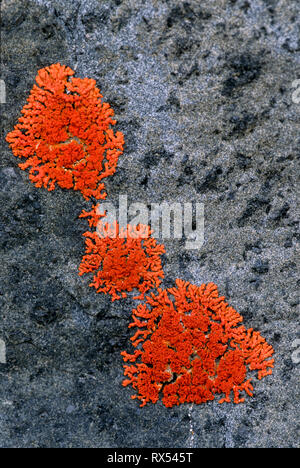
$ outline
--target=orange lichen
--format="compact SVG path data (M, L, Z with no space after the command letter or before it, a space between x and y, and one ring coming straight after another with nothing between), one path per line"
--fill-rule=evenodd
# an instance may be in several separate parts
M88 212L88 211L83 210L81 214L80 213L79 218L91 218L89 219L88 220L89 225L92 229L92 227L98 228L97 227L99 223L100 219L106 216L106 212L102 213L99 213L99 205L93 205L91 211Z
M167 290L158 289L158 294L151 293L144 304L140 304L133 312L133 321L128 327L136 327L137 331L131 339L133 345L136 349L133 354L122 352L124 361L131 363L124 365L126 379L123 383L124 387L131 384L137 393L131 398L139 398L142 407L149 402L156 403L161 393L164 406L171 407L185 402L202 403L214 399L216 394L225 394L220 403L231 401L230 395L233 391L233 402L240 403L245 400L239 396L243 391L251 397L253 388L251 380L247 378L247 372L257 370L259 379L271 373L275 359L269 359L273 354L273 349L259 333L240 324L244 319L218 295L217 286L212 283L196 286L178 279L175 287Z
M120 227L117 221L113 224L104 223L101 219L106 214L97 214L97 210L94 206L90 213L84 212L81 217L92 216L89 222L91 227L97 226L97 231L84 233L86 240L86 250L79 268L79 275L87 273L96 272L90 285L96 288L97 292L103 292L111 295L113 301L118 299L127 297L127 293L137 288L141 294L134 299L142 299L148 290L159 286L164 276L161 261L161 256L165 251L164 246L160 244L151 236L152 232L149 226L143 225L134 226L128 225L126 229Z
M6 139L16 157L25 158L26 162L19 164L20 168L24 170L29 168L29 178L38 187L44 187L50 191L54 189L56 184L60 187L80 191L85 198L105 199L106 195L103 179L115 173L118 159L123 150L124 141L122 132L114 133L110 126L116 124L112 117L114 113L109 104L101 101L102 97L94 79L82 79L73 77L75 72L70 68L59 64L55 64L38 71L36 80L26 104L21 111L23 115L12 132L7 135Z

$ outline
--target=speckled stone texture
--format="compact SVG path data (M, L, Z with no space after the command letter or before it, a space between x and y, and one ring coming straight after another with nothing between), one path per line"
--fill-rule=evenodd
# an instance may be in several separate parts
M300 105L292 101L293 81L300 78L299 1L295 0L102 0L2 0L1 78L7 83L7 103L1 105L0 213L0 339L5 340L7 364L0 364L0 447L253 447L299 447L299 364L292 357L294 340L300 338L296 246L299 240L297 203L297 175L299 171L299 127ZM198 250L184 250L184 240L167 240L164 262L166 275L165 286L171 286L177 277L199 284L213 280L228 300L244 317L246 326L259 330L275 349L276 366L273 375L255 383L254 397L241 405L212 403L167 409L160 403L142 408L129 398L133 390L122 387L123 373L121 351L128 348L130 312L134 302L131 298L111 304L110 298L88 287L89 278L78 276L78 268L84 249L83 233L87 228L86 220L78 219L79 212L90 207L77 192L59 190L50 193L31 184L26 173L20 170L4 138L14 126L34 81L38 69L58 61L75 69L77 76L95 78L104 98L116 110L117 130L124 131L126 147L115 176L107 181L109 200L117 204L119 194L127 194L129 202L196 201L205 205L205 244Z

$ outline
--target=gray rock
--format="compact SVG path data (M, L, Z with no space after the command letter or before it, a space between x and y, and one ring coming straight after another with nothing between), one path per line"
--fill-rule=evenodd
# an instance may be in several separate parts
M0 341L0 363L2 364L6 364L6 347L5 343L1 338Z
M1 270L0 275L0 336L6 342L7 362L0 365L0 447L299 447L299 363L292 361L293 343L299 336L299 314L296 249L299 239L297 201L297 175L299 171L299 105L292 101L293 81L300 78L299 1L189 0L104 0L100 2L89 0L2 0L2 59L1 78L6 82L7 104L1 104L0 217ZM115 176L107 181L108 199L117 204L119 194L127 194L129 202L160 203L164 201L205 203L205 242L201 249L185 251L184 240L166 240L165 286L172 285L177 277L199 284L212 281L243 316L246 326L259 330L275 348L276 364L273 375L255 383L254 397L241 405L213 403L167 409L160 403L142 408L131 397L132 389L122 387L123 373L120 351L128 349L130 313L134 302L130 299L111 304L109 299L88 287L89 279L78 276L77 271L84 248L82 233L88 228L84 219L78 219L79 213L90 206L77 192L58 190L51 192L35 188L21 170L4 139L15 124L32 86L38 69L56 62L75 68L77 76L95 78L104 98L116 110L117 128L125 133L126 149Z

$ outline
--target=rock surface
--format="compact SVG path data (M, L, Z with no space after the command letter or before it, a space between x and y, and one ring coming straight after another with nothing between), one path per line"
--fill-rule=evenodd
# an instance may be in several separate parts
M1 78L6 82L7 102L1 105L0 214L1 271L0 276L0 337L6 344L6 363L0 363L0 447L299 447L299 362L293 356L295 341L300 338L296 246L299 236L299 212L297 208L297 174L299 170L299 105L293 101L292 81L300 79L299 0L201 0L92 0L2 0ZM160 403L141 408L130 397L132 390L123 387L121 350L128 348L130 314L133 303L131 299L111 304L109 298L88 288L89 278L78 277L77 270L84 248L82 234L87 228L86 221L77 219L80 212L90 206L78 193L60 190L52 192L35 188L20 169L5 141L5 136L14 126L34 81L38 69L59 61L75 69L77 76L95 78L104 98L116 110L117 128L125 133L126 149L115 176L107 182L109 200L117 205L119 194L127 194L129 202L160 203L164 201L205 203L205 243L199 250L185 250L183 239L166 241L165 286L172 285L177 277L199 284L212 281L243 316L246 326L259 330L275 349L276 366L273 375L255 383L255 396L241 405L213 403L167 409Z

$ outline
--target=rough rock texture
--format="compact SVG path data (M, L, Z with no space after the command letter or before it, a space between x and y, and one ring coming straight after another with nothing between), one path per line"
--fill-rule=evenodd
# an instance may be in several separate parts
M0 276L0 338L6 342L7 364L0 364L0 447L299 447L299 364L292 357L294 340L300 338L296 246L299 240L296 185L299 172L299 105L292 101L292 81L300 79L299 0L271 0L142 0L2 0L1 78L7 83L7 103L1 105L0 214L1 271ZM178 277L197 283L213 281L236 309L244 316L246 326L258 329L275 348L276 365L273 375L255 383L255 396L241 405L213 403L167 409L161 403L141 408L130 397L132 390L121 386L123 378L120 351L128 348L130 311L134 302L130 299L111 304L109 298L88 287L88 278L79 278L77 271L85 246L81 235L87 228L86 220L78 219L79 211L90 206L78 193L60 190L51 193L34 187L20 168L3 138L14 126L31 88L38 69L58 61L76 69L77 76L95 78L105 98L116 109L117 129L124 131L126 147L116 175L107 182L109 200L117 203L119 194L127 194L129 202L196 201L205 204L205 244L198 250L184 250L184 240L166 240L165 270L167 287Z

